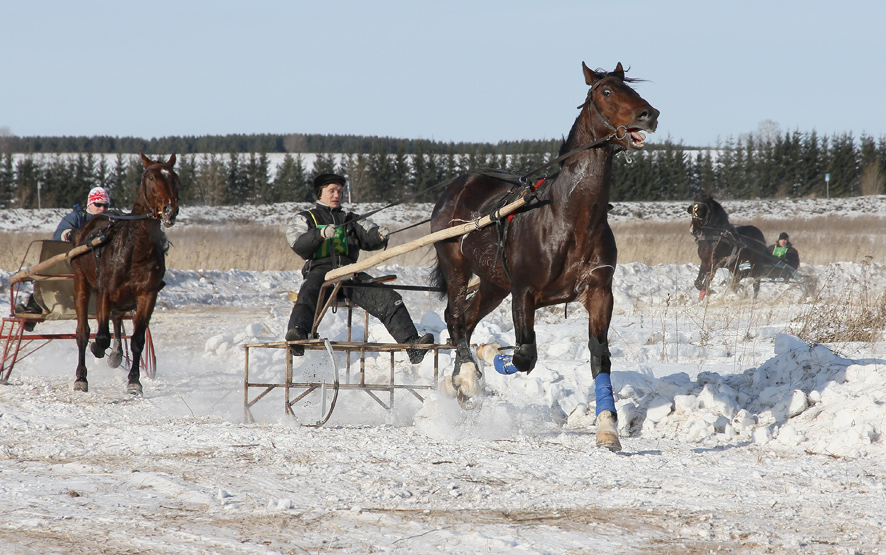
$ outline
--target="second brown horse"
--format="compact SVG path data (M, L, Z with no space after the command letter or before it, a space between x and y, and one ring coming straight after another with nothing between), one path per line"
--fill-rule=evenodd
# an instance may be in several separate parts
M91 352L101 359L111 343L109 320L114 322L116 335L120 337L121 321L125 313L134 311L131 341L132 363L128 377L127 391L135 396L142 393L139 365L145 342L145 333L156 303L157 294L164 287L165 259L168 243L161 226L172 227L178 214L179 178L173 169L176 159L174 154L165 162L152 160L141 154L144 171L130 216L117 217L100 215L93 218L76 233L74 241L76 245L82 245L101 235L104 239L97 248L72 260L74 271L74 298L78 324L76 338L79 354L74 390L88 392L87 371L84 355L90 336L87 311L90 295L96 296L96 317L98 328Z

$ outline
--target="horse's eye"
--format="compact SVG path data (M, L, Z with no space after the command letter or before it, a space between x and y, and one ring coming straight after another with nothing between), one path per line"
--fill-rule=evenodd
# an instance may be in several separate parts
M609 89L603 89L602 93L604 97L609 97L612 93L613 92Z
M155 179L153 175L150 175L149 178L152 181L156 180Z

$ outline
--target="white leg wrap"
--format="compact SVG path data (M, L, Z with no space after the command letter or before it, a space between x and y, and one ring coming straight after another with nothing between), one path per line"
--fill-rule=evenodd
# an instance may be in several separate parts
M453 385L464 397L471 398L477 397L481 392L481 386L480 382L481 374L475 363L471 362L467 362L462 364L458 374L453 377Z
M494 359L496 355L500 353L501 345L495 342L478 346L476 350L477 358L490 365L494 364Z
M596 440L597 446L606 448L613 452L621 451L621 445L618 436L616 424L617 424L616 415L609 410L605 410L600 412L596 419L596 425L597 431Z
M457 391L453 384L453 380L451 376L446 376L442 381L439 388L440 392L449 397L454 398L457 396Z

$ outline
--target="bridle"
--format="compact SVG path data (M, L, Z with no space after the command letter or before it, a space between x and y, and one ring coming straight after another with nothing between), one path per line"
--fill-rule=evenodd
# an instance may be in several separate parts
M173 170L165 164L153 164L147 167L143 173L141 179L141 183L145 184L149 172L158 166L175 175ZM156 206L152 206L152 212L148 214L140 215L147 219L159 220L163 219ZM180 199L176 198L172 200L177 205ZM163 208L170 206L170 204L166 204ZM137 218L129 218L133 220Z
M606 127L612 132L606 139L615 138L619 140L624 140L628 134L627 126L623 125L617 128L607 119L602 115L593 99L593 94L606 80L616 80L619 78L612 76L608 76L596 82L589 90L585 102L576 108L581 109L587 107L589 112L589 117L592 109L594 115L601 120ZM619 135L619 130L623 130L623 134ZM593 132L593 128L590 130Z
M597 82L589 90L585 102L577 107L579 109L588 109L589 119L591 119L592 114L601 120L611 133L603 137L575 148L540 166L535 168L523 175L520 179L524 182L531 176L544 170L582 151L602 146L613 138L620 140L624 140L628 135L627 126L614 127L602 114L597 107L593 100L593 93L604 81L611 80L616 80L619 78L612 76L607 76ZM629 164L633 162L632 158L628 155L625 149L625 159ZM619 129L623 130L623 134L619 135ZM594 133L592 126L591 133ZM619 148L624 149L620 144Z

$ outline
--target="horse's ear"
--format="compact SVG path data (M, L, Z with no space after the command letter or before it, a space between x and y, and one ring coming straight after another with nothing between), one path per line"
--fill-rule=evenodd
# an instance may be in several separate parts
M176 157L175 153L172 153L169 159L166 164L170 166L170 167L174 166L174 165L176 161Z
M623 81L625 77L624 72L623 66L622 66L621 62L618 62L613 74Z
M586 84L589 86L592 86L602 77L594 71L590 69L586 66L585 62L582 62L582 66L585 77Z
M143 164L145 168L146 168L154 163L153 161L146 157L144 153L140 151L140 156Z

